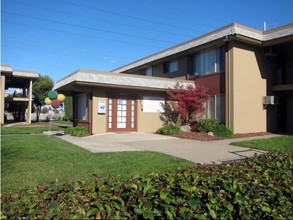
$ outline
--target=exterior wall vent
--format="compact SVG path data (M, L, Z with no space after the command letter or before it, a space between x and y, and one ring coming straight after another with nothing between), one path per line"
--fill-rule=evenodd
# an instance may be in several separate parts
M272 47L267 47L265 48L264 49L264 56L267 57L276 57L278 54L278 52L276 48Z
M274 96L264 96L263 99L263 105L277 105L278 103L278 97Z

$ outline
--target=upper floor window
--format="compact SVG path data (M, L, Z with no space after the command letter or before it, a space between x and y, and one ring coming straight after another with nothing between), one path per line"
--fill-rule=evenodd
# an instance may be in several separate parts
M152 68L152 66L150 66L146 68L146 76L152 76L153 75L152 71L153 73Z
M164 63L163 64L163 73L177 72L178 70L178 59L173 60L169 61L168 61Z
M225 62L224 61L224 57L225 53L224 52L224 47L213 47L215 48L210 48L199 52L195 54L193 63L194 75L199 76L212 73L220 72L224 71Z

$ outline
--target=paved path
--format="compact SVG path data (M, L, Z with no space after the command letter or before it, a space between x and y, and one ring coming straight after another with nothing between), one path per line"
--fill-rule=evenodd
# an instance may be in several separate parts
M271 135L258 137L235 139L216 141L200 141L184 139L148 133L135 132L127 133L112 133L98 134L82 138L69 136L70 135L63 135L57 132L57 136L62 139L88 150L94 153L111 152L136 151L153 151L167 154L188 160L197 163L220 163L226 161L237 160L253 156L253 155L263 153L263 151L229 145L232 142L243 140L259 139L268 138L277 135Z

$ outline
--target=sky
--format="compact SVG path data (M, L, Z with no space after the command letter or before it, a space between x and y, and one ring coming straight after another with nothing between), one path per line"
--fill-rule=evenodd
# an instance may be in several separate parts
M94 70L109 71L144 57L200 36L234 22L260 30L263 30L266 21L267 30L293 22L293 0L221 0L206 0L202 1L194 0L81 0L1 0L1 64L8 64L14 69L28 70L50 76L55 82L80 68Z

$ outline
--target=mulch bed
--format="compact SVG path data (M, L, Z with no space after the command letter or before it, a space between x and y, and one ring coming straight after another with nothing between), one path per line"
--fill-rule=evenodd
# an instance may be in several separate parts
M182 133L174 135L172 136L177 137L184 139L190 139L204 141L205 141L224 140L228 138L224 138L213 136L211 136L206 133L202 132L182 132ZM235 134L233 138L244 138L249 137L264 136L272 134L268 132L255 132L257 133L253 133Z

